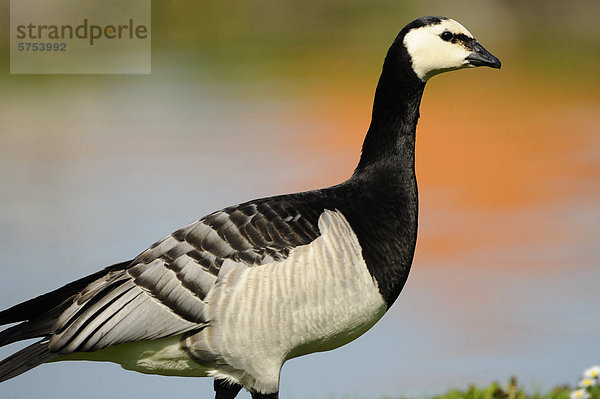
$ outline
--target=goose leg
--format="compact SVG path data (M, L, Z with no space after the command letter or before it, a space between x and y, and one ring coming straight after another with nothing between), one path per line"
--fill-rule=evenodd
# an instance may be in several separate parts
M215 379L214 381L215 399L234 399L242 388L242 386L234 383L233 384L221 379Z

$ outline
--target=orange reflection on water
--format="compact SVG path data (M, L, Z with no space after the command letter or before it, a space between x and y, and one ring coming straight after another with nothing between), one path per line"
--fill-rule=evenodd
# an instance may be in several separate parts
M435 77L425 91L417 134L416 165L422 206L419 248L427 257L448 257L483 248L512 245L549 245L565 232L549 225L545 219L554 217L546 208L565 201L589 200L600 196L600 163L598 159L600 124L597 119L600 99L592 90L567 91L559 86L552 89L516 78L509 73L483 70L456 73L454 77ZM293 115L291 123L310 125L300 136L292 138L294 148L319 160L324 166L317 176L309 176L301 184L306 187L330 185L343 180L349 176L358 159L361 143L369 123L372 92L363 87L341 88L321 89L302 114L302 120Z
M454 83L440 88L424 99L418 142L418 172L421 183L426 186L452 187L461 191L461 204L466 207L502 208L519 207L557 201L573 195L575 190L585 191L587 182L600 176L599 162L582 162L578 158L596 138L599 126L593 98L565 98L564 93L541 93L534 85L521 87L503 86L510 82L487 78L480 86L486 89L467 88L472 95L465 95L462 88ZM456 93L457 98L445 93Z

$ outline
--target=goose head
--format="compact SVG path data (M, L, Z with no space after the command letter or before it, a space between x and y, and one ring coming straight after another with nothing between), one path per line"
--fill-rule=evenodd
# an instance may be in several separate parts
M449 18L443 17L422 17L408 24L400 33L395 42L401 42L409 56L412 69L419 79L425 82L434 75L448 71L471 67L486 66L494 68L501 68L500 60L485 49L463 25Z

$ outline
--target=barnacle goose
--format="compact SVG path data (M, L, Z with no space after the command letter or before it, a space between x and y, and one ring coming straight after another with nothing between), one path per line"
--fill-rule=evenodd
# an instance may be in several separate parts
M163 375L215 377L216 398L233 399L242 388L249 390L253 398L278 398L280 369L286 360L309 353L333 349L354 340L375 324L395 301L407 279L416 243L418 202L414 163L415 135L421 98L427 80L437 73L474 66L500 67L500 61L483 48L463 26L449 18L428 16L417 19L402 29L387 53L375 95L371 122L355 172L346 182L324 189L259 199L222 209L179 229L129 261L116 264L43 295L0 312L0 325L21 322L0 332L0 345L37 337L42 339L0 362L0 381L8 380L40 364L60 360L98 360L115 362L130 370Z

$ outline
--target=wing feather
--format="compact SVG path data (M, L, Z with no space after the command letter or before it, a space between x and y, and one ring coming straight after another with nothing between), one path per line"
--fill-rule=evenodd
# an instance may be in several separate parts
M74 322L70 324L61 332L53 336L50 343L51 351L57 347L61 348L61 352L66 353L90 350L90 341L99 330L114 321L115 316L127 306L135 298L142 293L131 284L124 284L119 289L115 290L97 302L97 305L90 308L85 312Z

